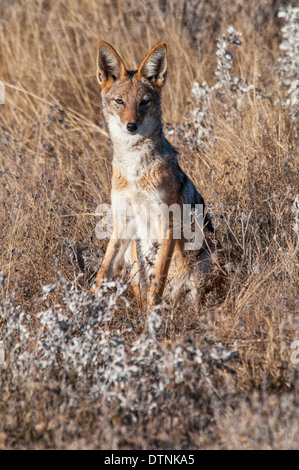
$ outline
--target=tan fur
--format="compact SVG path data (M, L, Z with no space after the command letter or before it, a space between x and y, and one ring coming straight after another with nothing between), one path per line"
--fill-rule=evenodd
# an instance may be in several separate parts
M183 172L177 162L177 152L165 138L163 132L161 114L161 88L165 84L167 68L166 45L162 43L152 48L146 56L137 71L131 72L127 70L121 58L111 46L102 40L99 44L97 62L99 82L102 88L103 109L109 128L114 148L112 186L111 196L114 215L114 230L108 245L104 259L96 280L96 289L104 279L111 279L124 258L130 263L131 269L132 290L140 302L153 306L161 302L168 276L174 293L178 291L184 286L191 290L198 276L205 275L211 267L214 250L205 239L204 246L195 253L184 251L185 242L182 231L183 227L179 225L182 237L174 240L174 228L180 221L176 220L176 215L169 210L170 217L166 220L167 214L163 211L156 214L154 226L149 229L148 219L152 207L156 204L170 208L175 204L182 210L184 204L205 204L191 181ZM130 209L125 222L131 222L132 234L123 239L120 235L125 229L121 215L124 206L118 207L119 201ZM214 230L206 213L205 223L209 231Z
M119 172L115 171L113 171L112 180L112 186L113 190L119 192L123 190L128 187L128 182L126 178Z

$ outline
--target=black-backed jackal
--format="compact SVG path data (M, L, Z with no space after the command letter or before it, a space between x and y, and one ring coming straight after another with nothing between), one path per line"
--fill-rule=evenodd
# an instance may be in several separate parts
M111 45L101 40L98 47L97 66L97 77L102 89L103 111L109 128L114 150L113 161L112 189L111 193L114 228L99 272L96 279L95 292L104 279L110 280L123 260L129 263L131 272L131 285L136 296L143 305L154 306L160 303L167 283L174 296L184 288L194 293L199 279L207 276L217 256L214 235L208 236L208 232L213 233L213 227L208 215L204 211L204 201L192 182L181 169L177 160L177 152L166 139L163 133L161 114L161 90L166 80L167 66L167 52L165 43L161 43L152 48L142 62L137 71L131 71L126 68L123 61ZM182 214L185 206L191 210L202 206L203 222L200 233L204 233L202 243L191 250L186 248L186 239Z

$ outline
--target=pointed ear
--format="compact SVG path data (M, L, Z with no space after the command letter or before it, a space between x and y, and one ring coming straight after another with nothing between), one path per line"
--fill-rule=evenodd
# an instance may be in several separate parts
M166 80L167 70L167 48L165 43L160 43L151 49L142 62L137 72L137 76L145 78L151 82L155 86L159 87L159 88L163 86Z
M102 88L110 87L118 79L126 78L127 74L126 68L122 60L113 47L104 41L100 41L98 45L97 64L97 78Z

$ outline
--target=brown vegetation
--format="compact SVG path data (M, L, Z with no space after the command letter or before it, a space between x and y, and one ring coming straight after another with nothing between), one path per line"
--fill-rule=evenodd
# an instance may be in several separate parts
M0 365L0 447L6 448L96 448L193 449L197 448L258 449L298 448L298 367L290 359L298 325L298 228L294 229L297 213L294 202L298 189L298 140L295 121L284 104L286 94L278 64L283 20L278 18L277 11L284 3L270 0L221 2L75 0L3 1L0 22L0 79L5 83L5 104L0 106L0 267L5 278L0 293L0 333L3 337L7 361L5 367ZM90 391L97 382L83 370L82 375L65 365L58 351L53 368L35 376L33 367L14 370L13 360L27 349L39 360L44 354L36 349L52 328L41 330L41 312L49 310L54 318L64 312L64 321L78 321L67 331L61 340L65 344L84 335L85 318L109 304L93 304L87 293L101 260L105 243L97 239L95 210L100 203L109 201L112 149L101 111L100 91L95 75L96 45L101 38L114 45L129 67L135 68L154 43L166 41L169 52L169 77L163 93L163 115L167 136L180 152L180 163L206 200L226 256L230 287L221 299L212 293L199 305L164 306L154 327L126 291L119 296L106 321L93 322L90 340L102 350L106 344L115 354L124 354L122 361L129 370L130 381L109 378L95 396ZM231 45L234 56L231 75L253 86L246 94L226 88L207 90L215 84L217 39L230 25L242 32L242 47ZM191 92L194 82L207 82L203 113L200 124L193 119L201 102ZM109 370L111 359L108 352L96 369ZM23 321L29 334L18 347ZM78 314L70 304L78 293ZM56 284L47 296L41 287Z

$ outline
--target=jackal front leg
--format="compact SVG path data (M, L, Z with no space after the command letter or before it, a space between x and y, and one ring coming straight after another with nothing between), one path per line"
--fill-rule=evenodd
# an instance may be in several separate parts
M173 237L173 229L171 226L165 233L165 238L159 240L158 252L156 258L148 295L148 303L149 307L154 306L160 303L163 293L168 273L169 267L173 253L175 240L174 242Z
M111 280L124 256L126 250L130 241L131 240L125 239L120 239L117 235L117 230L114 230L111 238L108 244L105 255L103 260L102 265L96 278L95 288L98 288L103 280ZM92 289L93 293L96 290Z

